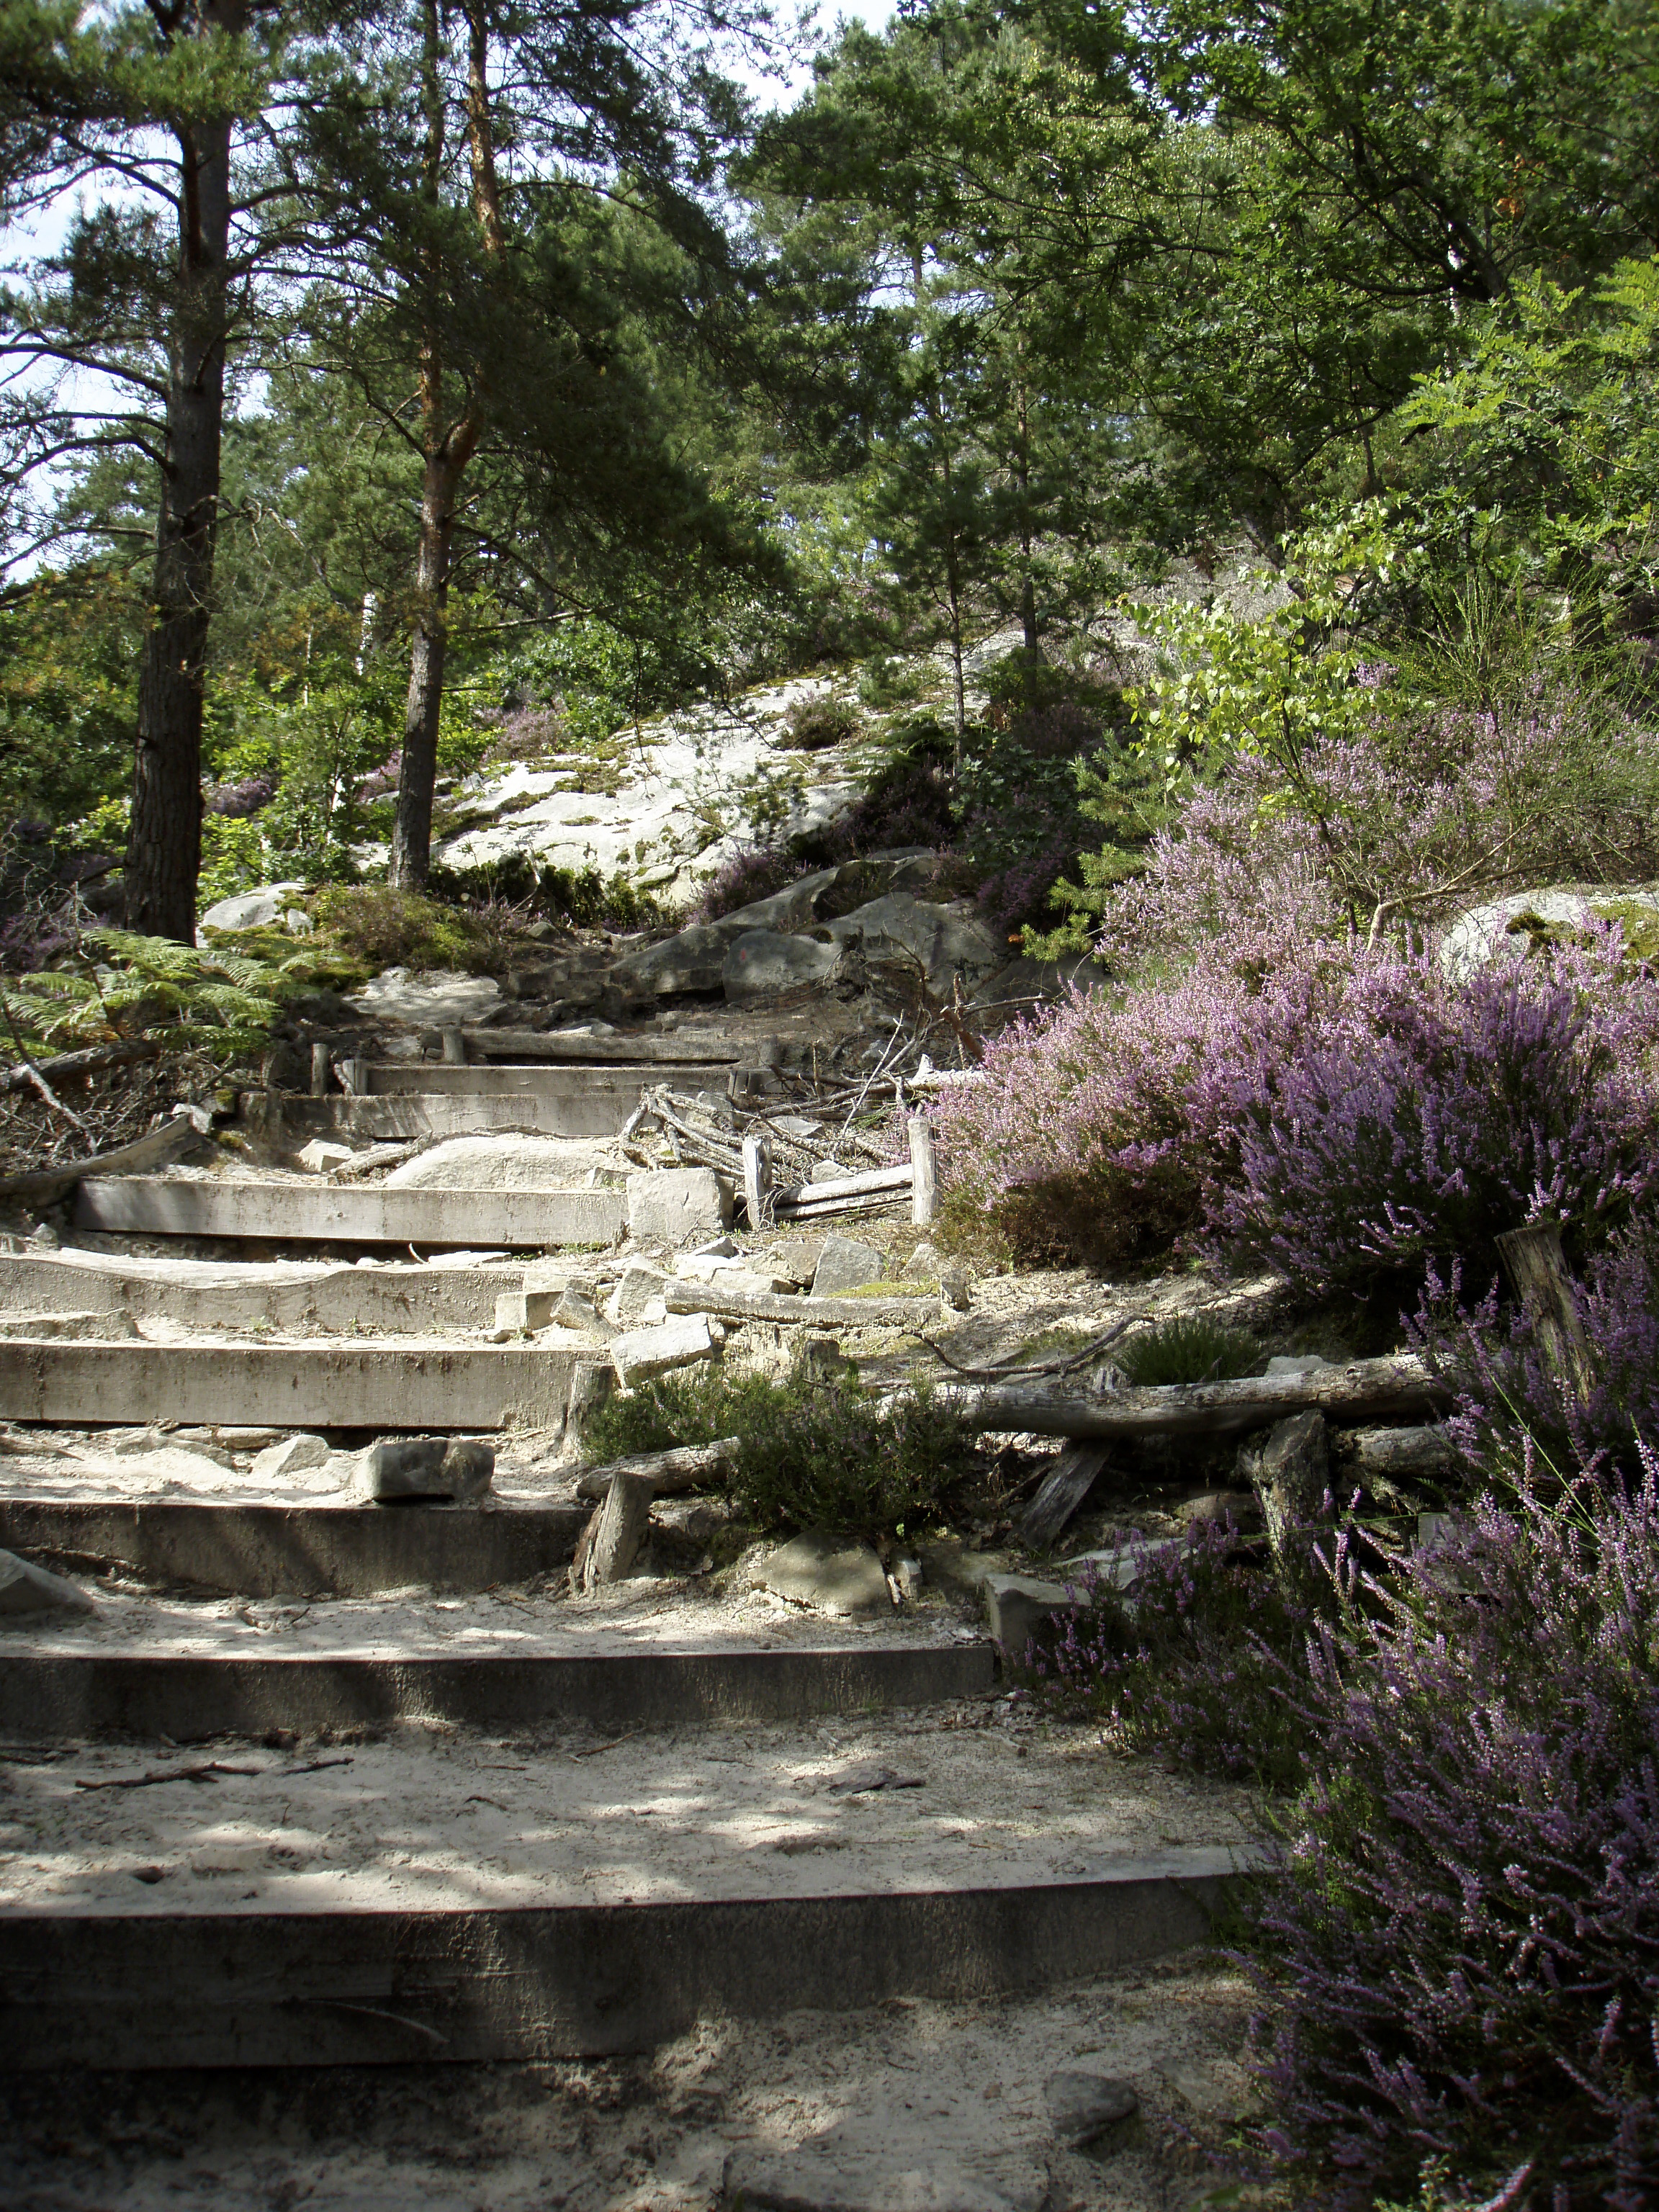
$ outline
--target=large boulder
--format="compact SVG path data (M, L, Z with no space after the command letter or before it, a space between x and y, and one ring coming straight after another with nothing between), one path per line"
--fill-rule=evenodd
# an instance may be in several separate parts
M228 933L271 926L280 921L294 933L307 933L313 926L307 915L292 904L295 897L304 894L308 887L302 881L292 880L260 887L251 891L219 901L204 911L200 919L200 930Z
M441 970L415 973L396 966L373 978L347 1001L357 1012L376 1020L422 1028L455 1026L480 1022L500 1009L503 1002L500 987L494 978Z
M854 935L861 935L865 954L875 959L910 956L919 962L935 995L949 997L957 971L968 988L1006 963L1006 945L967 901L936 903L919 900L906 893L894 892L878 898L824 925L837 947Z
M1439 958L1443 972L1453 981L1463 981L1494 958L1523 959L1533 948L1540 934L1558 932L1569 934L1613 921L1623 922L1628 933L1632 925L1659 924L1659 892L1644 886L1553 886L1521 891L1467 910L1449 926L1440 942Z
M606 1147L584 1139L507 1134L458 1138L441 1143L395 1169L385 1179L387 1187L459 1189L565 1190L584 1185L595 1172L611 1170L615 1164Z
M763 996L805 984L825 981L841 957L837 945L803 935L787 935L769 928L746 930L729 947L723 964L722 981L726 996L730 1002Z

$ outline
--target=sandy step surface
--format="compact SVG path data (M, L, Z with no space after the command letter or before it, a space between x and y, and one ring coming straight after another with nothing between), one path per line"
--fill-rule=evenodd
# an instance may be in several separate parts
M0 2086L0 2124L7 2138L9 2212L174 2212L183 2204L244 2212L303 2206L355 2212L727 2212L736 2191L783 2172L801 2205L857 2212L904 2212L943 2202L958 2212L1181 2212L1229 2177L1212 2163L1250 2095L1240 2063L1249 1998L1238 1976L1200 1954L1042 1994L957 2003L900 2000L850 2014L794 2013L761 2025L715 2018L636 2058L576 2064L342 2068L281 2073L15 2075ZM1053 2075L1082 2069L1129 2082L1141 2111L1090 2150L1069 2150L1058 2141L1044 2091Z
M789 1898L1097 1881L1136 1863L1167 1874L1224 1872L1254 1833L1250 1793L1109 1758L1091 1729L1048 1725L1012 1697L814 1724L641 1730L609 1742L582 1728L502 1735L403 1727L377 1741L274 1750L239 1742L179 1748L95 1745L13 1749L0 1765L0 1909L5 1913L214 1914L613 1905L726 1898ZM188 1779L183 1771L217 1765L233 1771ZM121 1787L149 1774L181 1778Z

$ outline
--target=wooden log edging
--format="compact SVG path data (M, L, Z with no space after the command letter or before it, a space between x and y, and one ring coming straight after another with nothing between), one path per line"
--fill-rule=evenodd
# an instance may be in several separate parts
M1115 1392L1074 1391L1060 1395L1036 1385L994 1385L949 1392L951 1401L977 1419L981 1430L1001 1433L1026 1432L1078 1438L1123 1438L1245 1432L1301 1412L1318 1409L1334 1422L1353 1425L1373 1422L1405 1423L1427 1420L1449 1403L1451 1394L1415 1355L1403 1354L1326 1367L1302 1376L1259 1376L1210 1384L1130 1388Z

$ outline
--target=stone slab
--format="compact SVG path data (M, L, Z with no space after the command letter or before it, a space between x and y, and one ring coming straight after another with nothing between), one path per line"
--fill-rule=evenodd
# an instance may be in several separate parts
M74 1426L103 1423L145 1426L155 1422L330 1429L491 1431L515 1424L562 1430L578 1360L569 1351L519 1346L198 1345L34 1343L0 1342L0 1419Z
M16 1651L0 1641L0 1731L34 1741L93 1735L171 1736L177 1742L285 1729L304 1733L414 1721L495 1729L584 1721L598 1728L665 1727L746 1719L785 1720L985 1694L994 1681L994 1656L989 1644L844 1649L464 1656L329 1655L206 1656L179 1653Z
M659 1325L635 1329L614 1338L610 1352L620 1382L625 1389L672 1370L713 1358L718 1347L707 1315L677 1316Z
M289 1182L131 1176L82 1182L78 1188L75 1218L77 1228L141 1234L438 1247L524 1247L609 1243L620 1233L625 1216L622 1194L605 1191L467 1190L340 1186L315 1187Z
M975 1888L416 1912L326 1908L276 1913L252 1905L179 1914L140 1899L125 1912L0 1913L0 2065L33 2070L532 2061L649 2050L709 2017L772 2018L796 2009L855 2010L901 1996L964 2002L1099 1975L1206 1940L1227 1898L1226 1853L1194 1850L1120 1868L1105 1878Z
M732 1226L733 1199L730 1185L708 1168L696 1167L650 1170L631 1174L628 1178L626 1203L629 1230L636 1237L681 1245L720 1234Z
M830 1297L884 1279L886 1264L880 1250L836 1233L825 1238L813 1273L811 1295L817 1299Z
M504 1289L517 1289L524 1263L494 1267L412 1263L361 1267L338 1263L216 1262L142 1258L68 1249L48 1257L0 1257L0 1310L127 1313L140 1320L165 1319L184 1328L349 1330L358 1326L416 1334L430 1328L477 1329L491 1326L496 1299Z
M243 1094L243 1123L270 1142L290 1146L313 1134L368 1141L520 1131L542 1135L597 1138L617 1135L636 1107L644 1085L629 1078L611 1080L605 1071L550 1070L562 1080L557 1089L539 1083L490 1088L412 1080L405 1089L388 1085L384 1094L313 1099L279 1094L274 1117L263 1093ZM534 1070L441 1069L434 1066L401 1069L410 1076L534 1074ZM722 1080L726 1070L713 1068L693 1071L707 1082ZM601 1079L591 1085L568 1080L591 1073Z
M0 1547L73 1571L100 1571L111 1565L138 1581L247 1596L363 1597L417 1586L436 1592L471 1592L523 1583L567 1566L592 1507L585 1504L476 1511L437 1508L392 1511L370 1506L237 1504L169 1499L139 1501L0 1499Z

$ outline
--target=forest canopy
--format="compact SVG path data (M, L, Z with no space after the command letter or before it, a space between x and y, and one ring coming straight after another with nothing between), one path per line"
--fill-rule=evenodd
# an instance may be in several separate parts
M1350 0L1134 7L946 0L820 38L803 91L770 93L799 38L760 6L613 0L578 10L421 0L334 13L228 0L105 9L8 0L0 11L0 194L10 252L0 301L1 781L12 842L123 854L130 927L188 939L203 886L349 875L379 840L394 883L418 888L430 870L434 790L514 727L605 739L643 713L822 664L862 663L869 690L906 654L942 653L956 781L975 774L963 661L980 639L1014 632L1013 710L1100 709L1115 613L1182 562L1201 577L1242 548L1285 576L1286 541L1368 512L1401 555L1361 597L1377 653L1458 633L1453 656L1559 648L1616 659L1618 684L1643 683L1656 621L1654 391L1659 328L1659 25L1637 0L1435 0L1404 11ZM1081 857L1074 806L1035 899Z

